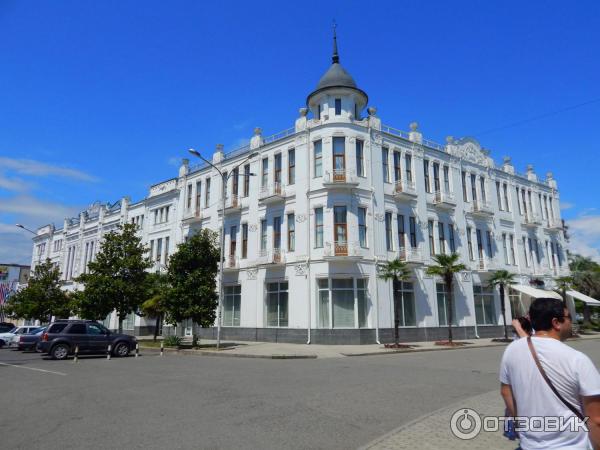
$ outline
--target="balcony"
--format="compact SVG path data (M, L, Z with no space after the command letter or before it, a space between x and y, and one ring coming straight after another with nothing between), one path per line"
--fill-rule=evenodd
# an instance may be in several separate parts
M285 200L285 189L280 182L275 183L265 186L261 187L259 194L259 202L263 204L271 204L280 202Z
M276 248L272 250L260 250L259 257L256 264L263 265L285 265L286 260L286 256L285 251L279 248Z
M563 229L563 225L562 220L561 220L550 218L546 223L546 228L553 231L562 231Z
M232 255L228 255L230 256L225 257L225 263L222 269L226 272L238 271L239 269L239 260L236 256Z
M338 169L331 171L325 171L323 179L323 186L331 188L333 187L350 188L358 186L359 182L357 177L354 172L346 169Z
M225 215L239 213L241 210L241 198L237 195L228 195L225 202ZM219 210L221 209L220 207Z
M361 247L357 242L352 243L346 242L326 242L324 250L324 259L331 261L353 261L362 259L366 250Z
M472 266L472 270L479 272L484 272L488 271L493 270L496 268L495 262L493 259L486 257L481 257L474 261L472 261L471 268Z
M471 205L470 213L474 216L483 217L491 217L494 213L492 208L489 202L480 201L475 199Z
M431 203L437 207L441 209L445 209L447 210L456 208L456 201L453 194L449 192L435 191L434 193L430 194L429 201Z
M203 217L202 211L199 209L193 209L189 208L191 209L186 209L184 213L183 221L187 223L194 223L201 220Z
M399 259L404 262L410 265L413 264L424 264L423 258L421 252L418 248L407 247L401 247L399 251Z
M399 180L395 182L394 189L394 196L399 199L412 199L417 197L417 193L414 181Z
M526 214L523 218L523 225L528 228L535 228L541 225L541 221L539 217L535 214L529 213L530 214Z

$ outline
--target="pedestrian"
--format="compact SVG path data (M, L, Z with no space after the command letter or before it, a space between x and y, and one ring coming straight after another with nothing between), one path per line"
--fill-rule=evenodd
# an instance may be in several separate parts
M522 450L541 449L588 449L590 445L595 449L600 449L600 375L591 360L585 355L561 342L572 335L571 315L563 302L552 298L535 299L530 308L529 316L534 335L513 342L505 349L500 368L501 394L511 416L515 417ZM539 425L548 423L549 418L564 424L570 422L573 426L562 427ZM585 416L589 417L585 423L589 432L578 425Z

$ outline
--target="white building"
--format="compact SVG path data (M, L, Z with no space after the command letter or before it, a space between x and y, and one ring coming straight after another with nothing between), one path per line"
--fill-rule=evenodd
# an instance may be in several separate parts
M132 204L127 197L112 205L96 203L76 219L66 219L61 230L50 225L40 228L34 240L33 266L43 256L59 263L68 289L94 256L104 233L122 222L135 222L159 269L185 238L205 226L218 231L223 215L225 222L225 289L222 337L226 339L324 343L369 343L392 340L393 332L392 286L377 277L377 265L399 257L410 265L414 278L401 287L401 340L432 340L447 336L444 285L424 272L433 254L456 251L469 269L457 277L455 289L456 338L496 336L502 334L498 293L486 288L486 280L494 270L503 269L516 273L522 286L512 292L513 308L518 305L520 291L532 293L530 284L552 286L554 277L566 274L567 268L557 185L550 172L542 181L529 165L526 175L517 173L508 157L500 167L473 138L447 138L444 146L425 139L414 122L408 133L383 124L374 107L367 108L368 96L339 63L335 39L333 62L309 96L292 128L265 138L257 127L249 145L226 153L218 145L211 162L233 175L228 180L225 211L220 208L221 177L207 165L191 166L185 158L177 176L152 186L147 198ZM153 322L133 316L124 327L148 335ZM203 337L215 336L215 328L200 330ZM256 156L243 162L253 152Z

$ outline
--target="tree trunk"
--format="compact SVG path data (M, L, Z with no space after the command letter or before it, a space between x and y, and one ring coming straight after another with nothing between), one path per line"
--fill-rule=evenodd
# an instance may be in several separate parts
M394 277L393 288L393 292L394 314L394 322L395 326L394 335L395 344L398 345L399 343L399 325L398 302L397 296L398 288L398 281L396 277Z
M451 345L453 341L452 329L453 315L453 306L452 283L452 278L449 278L446 283L448 290L447 312L448 320L448 340Z
M154 332L153 341L156 342L160 326L161 315L157 315L155 323Z
M508 333L506 321L506 315L505 298L505 294L504 285L502 284L501 283L499 287L500 289L501 311L503 319L504 335L504 339L508 341Z
M119 313L118 318L118 333L121 334L123 333L123 319L121 315Z
M591 310L589 305L587 304L584 305L583 313L583 317L584 325L589 326L591 321Z

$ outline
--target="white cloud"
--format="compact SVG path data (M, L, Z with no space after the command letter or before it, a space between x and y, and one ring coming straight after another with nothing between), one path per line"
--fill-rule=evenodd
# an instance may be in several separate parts
M600 215L590 215L582 214L576 218L565 222L569 227L568 232L570 236L569 248L571 252L583 255L591 258L600 263Z
M52 175L67 178L89 182L94 182L98 180L97 178L80 170L44 163L39 161L24 159L16 159L4 157L0 157L0 168L4 169L8 169L20 174L35 176L48 176Z
M20 195L11 198L3 199L0 205L0 213L8 213L26 216L27 218L39 220L42 219L44 223L48 223L54 220L58 220L62 221L63 218L77 215L83 208L79 207L70 206L38 199L28 195Z
M170 157L167 162L169 163L167 164L174 167L178 167L180 166L182 162L182 158L180 157Z
M0 188L8 191L21 192L29 190L31 186L31 184L19 178L11 178L7 177L2 173L0 173Z
M0 232L0 263L5 264L30 264L33 250L33 244L30 236L8 233Z
M560 209L563 210L567 210L572 208L576 205L575 204L567 202L561 202L560 205Z

